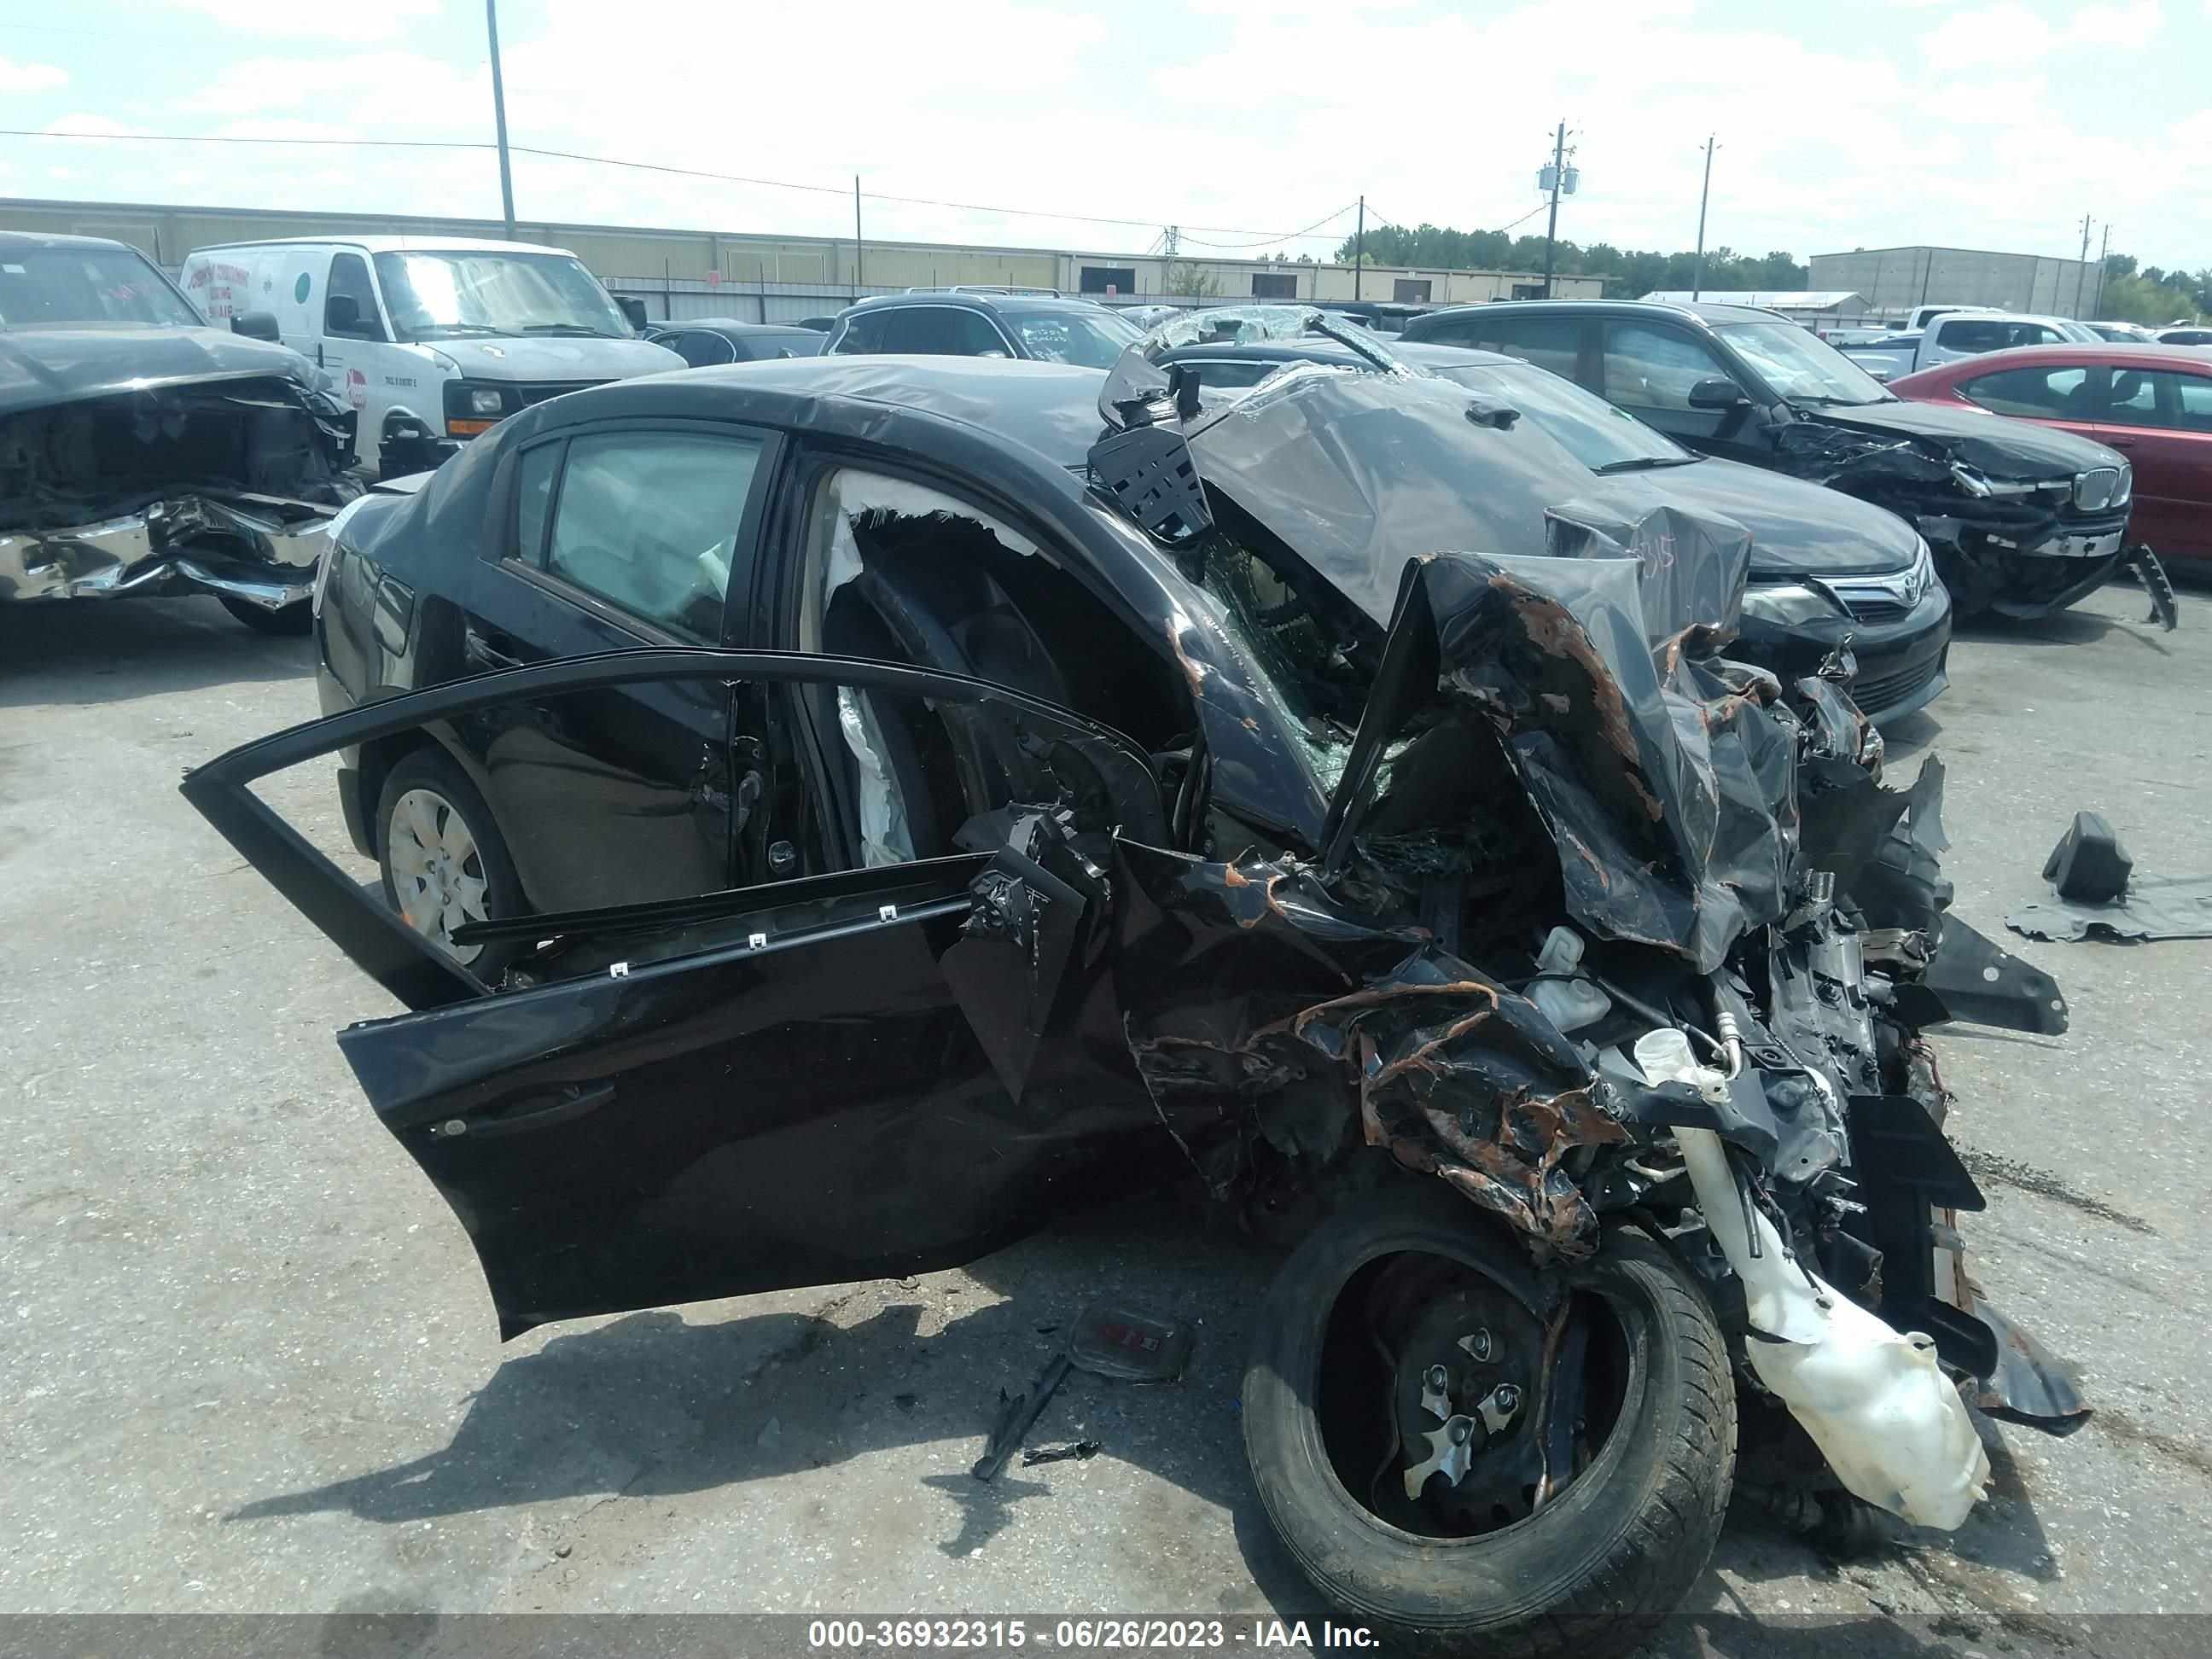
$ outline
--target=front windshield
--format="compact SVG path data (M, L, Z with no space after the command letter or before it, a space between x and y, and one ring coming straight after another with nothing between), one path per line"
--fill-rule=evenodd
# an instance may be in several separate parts
M118 324L159 326L205 326L204 321L143 257L128 247L33 248L0 258L0 325L10 329Z
M1071 311L1008 312L1001 313L1019 337L1024 349L1030 356L1044 361L1097 368L1110 368L1127 346L1144 337L1141 332L1115 313L1100 309L1095 313Z
M1462 366L1431 367L1431 372L1496 398L1518 410L1593 471L1620 471L1691 463L1699 459L1642 421L1574 384L1534 366L1474 363Z
M573 255L466 251L380 252L375 258L385 299L400 336L411 340L472 335L564 335L629 338L635 332L612 298Z
M1859 404L1893 400L1889 393L1866 371L1809 331L1787 322L1717 324L1716 331L1784 398L1802 402Z

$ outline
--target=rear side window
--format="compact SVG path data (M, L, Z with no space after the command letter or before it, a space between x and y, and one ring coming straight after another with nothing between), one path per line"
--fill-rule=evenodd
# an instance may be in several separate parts
M697 643L719 643L738 536L762 447L756 440L686 433L624 433L586 435L571 441L544 554L544 568L634 617ZM525 524L528 514L532 453L524 459Z
M849 319L835 348L836 354L873 354L884 349L882 342L888 313L879 311L854 315Z
M1468 347L1475 344L1477 331L1477 322L1470 319L1450 320L1431 325L1423 330L1419 337L1422 343Z
M687 331L659 342L677 352L690 366L700 367L726 364L735 361L736 354L729 341L723 336L709 331Z
M995 326L978 312L949 307L921 306L891 311L888 314L880 350L889 353L976 356L988 354L1011 355L1006 343Z
M2109 424L2212 433L2212 380L2170 372L2115 368L2109 405L2100 418Z
M1700 342L1683 332L1637 323L1607 323L1605 329L1605 395L1609 400L1626 406L1685 410L1690 409L1689 392L1699 381L1711 378L1733 378L1720 360Z
M1576 374L1583 324L1578 318L1552 316L1481 320L1474 329L1472 343L1519 358L1571 380ZM1450 343L1469 343L1467 334L1451 336Z
M2081 367L2037 367L2002 370L1960 382L1959 391L1971 401L1999 414L2030 418L2094 420L2089 406L2101 384L2101 370L2094 380L2088 369Z

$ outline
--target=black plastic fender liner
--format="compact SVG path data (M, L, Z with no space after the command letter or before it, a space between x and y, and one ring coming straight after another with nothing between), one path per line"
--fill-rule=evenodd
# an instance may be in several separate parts
M2063 1035L2069 1028L2069 1009L2055 980L2007 951L1954 915L1945 914L1921 985L1941 1004L1941 1018L2047 1036Z

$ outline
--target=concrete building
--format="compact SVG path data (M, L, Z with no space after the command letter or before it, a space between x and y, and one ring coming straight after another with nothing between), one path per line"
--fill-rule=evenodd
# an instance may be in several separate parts
M1809 287L1817 289L1850 289L1864 297L1870 313L1896 317L1921 304L1952 303L1984 308L2084 318L2096 315L2100 283L2096 262L2032 255L1928 246L1907 246L1811 256Z
M1337 303L1355 299L1444 304L1535 296L1542 284L1535 273L1353 266L1324 262L1215 259L913 242L885 242L672 229L578 225L531 220L516 224L519 240L570 249L616 292L640 296L653 317L732 315L775 322L834 310L856 298L912 287L963 284L1047 288L1109 299L1190 301L1192 288L1218 304L1262 298ZM500 238L503 226L488 220L11 199L0 201L0 229L105 236L133 244L173 271L193 248L222 242L353 234L414 234ZM1559 277L1553 285L1558 297L1598 298L1599 278Z

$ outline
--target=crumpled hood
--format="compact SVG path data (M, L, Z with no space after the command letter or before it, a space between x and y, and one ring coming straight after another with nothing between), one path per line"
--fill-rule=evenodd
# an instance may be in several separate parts
M2124 458L2103 445L2073 434L1980 411L1917 402L1899 400L1855 406L1797 406L1797 413L1808 421L1879 434L1934 441L1957 459L1990 477L2022 480L2071 477L2087 470L2121 465Z
M72 329L25 329L0 332L0 416L152 386L216 379L280 376L311 386L312 374L305 357L282 345L210 328L120 326Z

